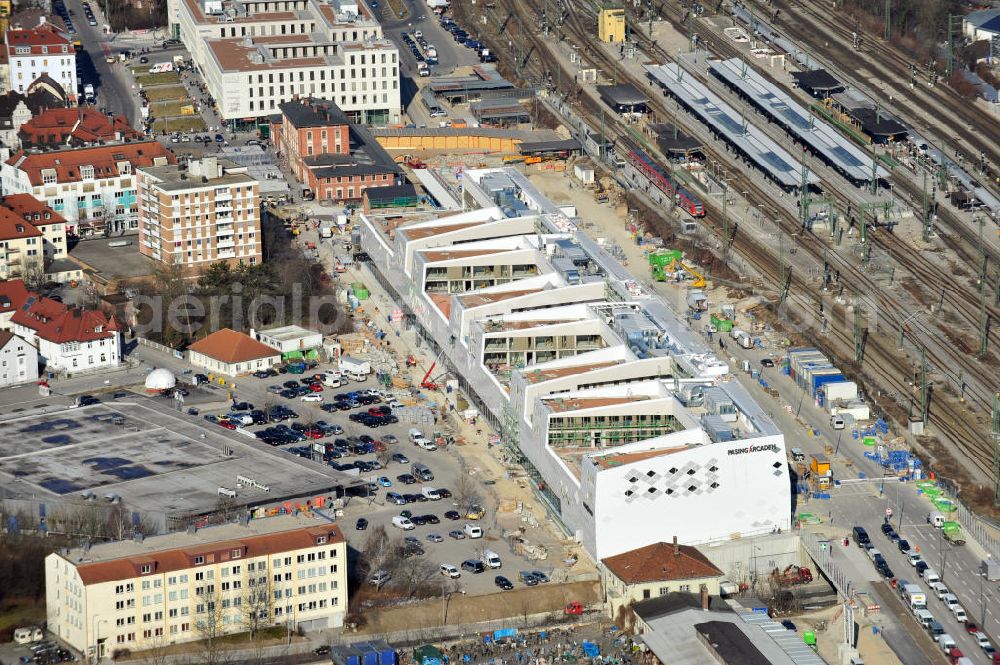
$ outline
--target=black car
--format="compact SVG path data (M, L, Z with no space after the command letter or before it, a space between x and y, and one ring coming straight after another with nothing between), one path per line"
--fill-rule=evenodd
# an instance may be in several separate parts
M444 518L451 520L457 520L461 519L461 514L457 511L451 510L444 513Z
M298 387L299 383L295 381L287 381L282 384L283 388L290 389L294 389Z
M209 379L207 375L198 373L193 376L197 383L208 383Z
M319 406L324 411L330 413L336 412L338 410L336 404L332 403L325 403Z
M446 488L438 488L437 491L440 497L444 499L451 498L453 494Z
M410 521L416 526L422 526L428 523L426 516L415 515L410 518Z
M362 531L367 529L369 523L367 519L363 518L358 518L356 522L356 530Z
M881 529L884 535L887 535L894 530L892 526L892 525L887 522L885 522L881 525Z
M504 576L499 575L495 577L494 582L496 586L503 590L510 590L514 588L514 586L512 582Z
M462 562L461 569L475 574L482 573L485 571L485 567L482 562L474 559L470 559Z
M112 398L113 399L119 399L128 397L128 393L124 391L120 391L113 393Z
M268 423L268 417L266 413L260 410L253 410L250 414L254 421L254 425L263 425Z
M331 650L330 646L323 645L313 650L313 654L322 656L330 654Z
M430 524L435 525L440 523L439 519L436 515L430 514L426 514L428 515L419 516L424 522L426 524Z
M416 484L417 480L413 475L409 474L402 474L397 476L396 480L401 483L408 485Z
M899 550L905 554L912 548L906 539L900 539L897 544Z
M237 402L233 404L232 409L234 411L252 411L254 408L254 404L247 402Z

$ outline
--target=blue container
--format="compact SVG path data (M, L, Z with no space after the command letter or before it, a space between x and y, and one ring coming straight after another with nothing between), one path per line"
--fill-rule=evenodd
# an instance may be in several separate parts
M362 659L363 665L379 665L379 653L376 649L366 648L362 653Z
M396 653L392 648L382 647L379 651L379 665L397 665L397 657Z

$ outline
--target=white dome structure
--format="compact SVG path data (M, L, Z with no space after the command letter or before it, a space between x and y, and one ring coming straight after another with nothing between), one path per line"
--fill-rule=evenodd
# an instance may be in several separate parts
M158 368L150 372L147 376L145 382L145 388L147 392L160 392L176 387L176 377L171 371L165 368Z

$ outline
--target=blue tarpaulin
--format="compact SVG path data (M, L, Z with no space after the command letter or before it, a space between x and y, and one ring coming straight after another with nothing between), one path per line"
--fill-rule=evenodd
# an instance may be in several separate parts
M600 654L600 650L597 644L589 641L584 641L582 645L583 651L585 656L592 658L597 658Z
M515 637L517 633L517 628L507 628L503 629L495 630L493 634L493 640L498 641L502 639Z

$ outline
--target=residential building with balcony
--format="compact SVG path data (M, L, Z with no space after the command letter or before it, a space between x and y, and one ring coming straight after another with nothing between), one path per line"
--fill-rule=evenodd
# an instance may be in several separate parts
M135 169L177 163L174 154L155 140L45 151L21 150L6 158L0 166L0 182L3 196L20 193L30 194L66 219L66 234L85 236L101 233L133 233L138 231L138 199Z
M173 35L183 41L203 77L224 121L251 122L277 113L281 104L298 98L321 97L333 100L354 122L376 124L399 123L401 114L399 56L396 46L385 38L368 5L351 1L325 2L318 0L168 0L168 18Z
M122 361L122 332L116 319L96 310L86 310L42 297L30 302L12 315L13 332L38 348L39 360L48 371L70 373L118 366Z
M352 122L334 102L322 99L307 98L284 103L279 106L280 114L271 118L271 134L276 150L295 176L317 199L329 201L361 201L365 189L395 185L402 172L388 153L367 129Z
M227 160L205 157L199 160L191 160L186 167L169 165L140 168L137 173L139 200L139 248L141 253L157 261L195 268L222 261L233 265L260 263L262 244L260 224L260 183L248 173L248 168Z
M278 516L189 531L57 551L45 558L47 627L58 638L89 657L104 660L117 650L138 650L203 639L210 631L215 637L279 624L293 630L316 630L341 627L347 608L347 544L338 526L290 516Z
M652 293L515 169L465 170L462 193L465 212L432 219L416 215L362 215L361 242L374 277L422 330L422 337L453 378L467 402L501 435L501 441L527 470L534 492L549 509L551 519L599 559L677 537L682 545L708 544L766 535L791 525L790 485L782 433L744 389L729 377L728 364L715 357L685 322L686 311L677 312Z
M77 96L77 84L76 51L69 36L47 21L43 15L38 26L26 29L14 28L7 30L5 48L9 63L10 89L23 94L40 76L45 75L56 81L71 101L75 101Z

